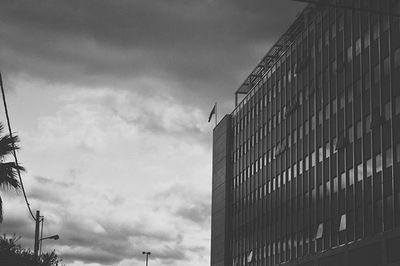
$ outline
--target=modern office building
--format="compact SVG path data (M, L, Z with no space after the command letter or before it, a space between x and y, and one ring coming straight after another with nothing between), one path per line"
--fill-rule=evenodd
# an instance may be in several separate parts
M274 265L327 266L373 266L400 265L400 34L399 1L385 0L371 0L367 8L336 7L332 5L314 6L309 4L235 92L236 106L232 113L224 117L214 129L213 146L211 266ZM387 7L385 13L374 4Z

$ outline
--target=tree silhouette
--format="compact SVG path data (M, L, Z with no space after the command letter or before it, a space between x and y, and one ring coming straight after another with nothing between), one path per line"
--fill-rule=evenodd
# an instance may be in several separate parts
M14 233L13 237L7 238L6 235L0 237L0 265L11 266L64 266L66 265L61 263L62 261L54 251L47 253L41 254L37 260L33 253L30 249L25 249L20 246L17 242L22 237L16 237Z
M20 188L20 184L18 180L18 171L24 171L25 169L14 162L6 162L7 157L13 154L14 150L20 149L16 144L19 140L18 136L3 135L4 127L3 123L0 122L0 183L0 188L4 190L10 189L14 189L19 190ZM0 195L0 224L3 220L3 201Z

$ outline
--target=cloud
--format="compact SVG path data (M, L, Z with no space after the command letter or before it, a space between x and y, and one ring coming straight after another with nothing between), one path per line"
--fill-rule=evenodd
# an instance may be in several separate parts
M200 192L192 188L188 191L188 187L183 184L171 184L171 185L157 192L153 196L153 200L162 204L156 204L154 209L158 212L164 210L171 212L176 217L189 221L195 225L201 227L208 227L209 226L211 210L211 205L209 193Z
M186 265L197 258L199 264L208 260L208 249L201 250L193 248L207 245L208 226L206 221L209 216L208 196L209 185L199 178L208 172L209 163L204 163L204 156L207 152L208 144L201 141L209 136L206 121L202 122L202 113L195 108L178 104L173 99L162 96L150 98L125 91L116 92L109 89L95 90L82 88L59 94L55 100L59 106L56 112L40 117L37 129L21 132L22 145L29 148L23 150L21 161L27 162L26 186L31 205L45 216L45 235L59 234L61 238L56 242L48 242L44 244L56 249L65 262L75 265L82 263L93 263L112 265L129 261L142 260L141 249L146 248L156 251L152 257L162 265ZM141 117L142 122L126 122L114 114L113 109L126 116ZM159 121L160 129L155 131L151 126L155 119ZM196 165L202 165L202 171L192 171ZM6 201L10 208L18 203ZM166 200L159 195L171 194ZM193 198L182 203L189 194ZM26 231L18 231L21 235L25 238ZM30 246L31 237L24 241ZM198 128L198 132L193 134L193 128ZM15 93L20 93L21 87ZM196 185L198 181L202 186Z
M0 35L4 41L0 51L4 70L12 73L25 74L60 84L70 83L77 84L114 86L115 89L128 87L144 77L176 85L168 92L176 97L186 101L192 101L203 106L212 99L218 98L225 101L233 92L265 53L276 38L287 28L302 4L289 1L268 0L232 1L228 0L206 1L129 1L125 0L111 1L67 1L63 0L35 3L25 0L12 1L7 0L2 3L0 14L1 27Z
M34 222L31 221L27 219L20 219L20 218L13 215L9 215L8 211L7 213L4 213L4 219L3 223L0 224L0 232L7 235L11 235L15 233L18 236L24 236L23 240L26 240L33 239L34 233Z
M209 202L205 203L201 202L191 206L184 206L180 208L176 211L176 215L177 215L183 218L191 221L197 224L204 224L204 223L209 221L211 210Z
M276 39L289 25L301 5L289 1L273 0L202 0L137 1L123 0L62 0L34 2L26 0L3 0L0 12L0 44L1 69L9 95L10 111L13 116L13 128L18 130L21 140L20 160L28 170L23 176L32 208L40 210L45 217L44 235L59 234L61 240L44 242L44 250L55 250L69 265L142 265L142 250L150 250L155 265L198 266L209 264L211 176L211 124L207 123L208 112L217 100L219 115L229 112L233 106L232 94ZM9 193L4 196L5 220L0 231L22 235L22 243L28 247L32 246L34 227L20 194Z

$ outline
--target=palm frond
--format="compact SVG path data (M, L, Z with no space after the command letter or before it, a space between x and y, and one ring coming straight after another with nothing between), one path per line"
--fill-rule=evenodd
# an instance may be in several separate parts
M19 137L15 135L15 136L6 135L0 138L0 157L3 157L12 153L14 149L17 150L19 149L19 146L15 144L19 142Z
M25 171L25 168L16 164L15 162L9 162L5 163L0 163L0 187L10 189L8 188L13 188L17 189L20 188L20 184L18 178L18 170L21 171Z

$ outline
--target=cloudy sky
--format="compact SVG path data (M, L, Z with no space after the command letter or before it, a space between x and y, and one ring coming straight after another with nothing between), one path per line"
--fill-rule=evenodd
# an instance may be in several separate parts
M290 24L304 5L286 0L41 0L0 0L0 66L6 90L13 131L17 132L21 138L19 160L28 170L22 175L33 211L40 210L45 217L44 235L60 234L61 239L57 241L45 240L43 251L55 250L69 266L92 266L107 265L130 266L143 265L143 250L153 252L150 265L209 266L211 190L211 160L212 124L206 121L214 102L218 102L219 118L234 108L234 92L271 46ZM21 193L0 190L4 203L5 221L0 227L0 233L22 235L21 243L27 247L33 247L34 223L28 212ZM6 120L1 110L1 122Z

